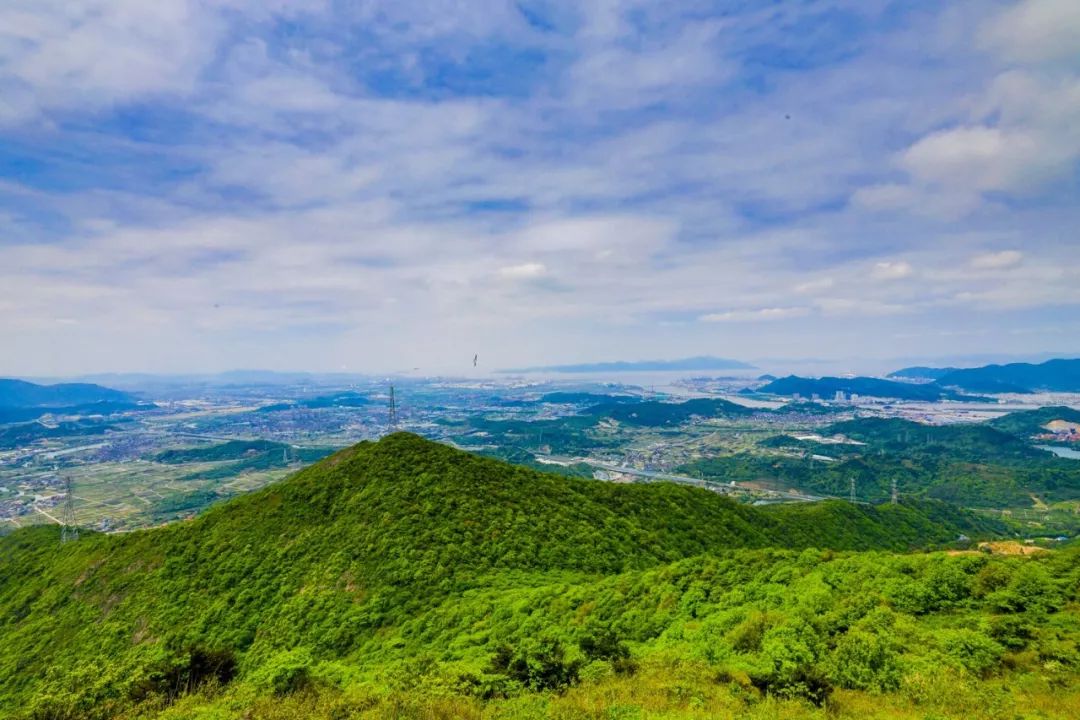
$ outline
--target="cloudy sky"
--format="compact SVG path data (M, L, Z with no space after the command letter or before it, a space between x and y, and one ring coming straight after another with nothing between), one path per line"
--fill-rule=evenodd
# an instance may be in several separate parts
M1074 0L819 0L814 2L477 0L7 0L0 5L0 374L47 375L102 371L205 371L241 367L351 371L465 367L477 352L488 367L711 354L737 358L881 358L967 354L1080 353L1080 4Z

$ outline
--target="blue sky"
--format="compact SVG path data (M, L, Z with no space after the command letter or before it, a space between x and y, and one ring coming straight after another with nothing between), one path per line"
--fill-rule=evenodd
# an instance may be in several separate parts
M104 371L203 371L242 367L324 370L465 369L478 352L489 367L712 354L738 358L829 358L853 370L897 358L1080 351L1080 4L1073 0L714 2L403 0L392 2L207 0L12 0L0 11L0 374L49 375Z

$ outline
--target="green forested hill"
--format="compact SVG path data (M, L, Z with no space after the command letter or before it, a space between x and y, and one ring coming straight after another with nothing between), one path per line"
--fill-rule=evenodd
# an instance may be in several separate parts
M1037 502L1071 501L1080 498L1080 464L1030 445L1028 429L1057 416L1072 418L1068 407L1008 414L991 422L932 426L897 418L861 418L832 424L824 429L825 434L841 434L862 444L822 444L781 434L761 441L758 446L781 452L772 454L742 453L705 458L687 464L680 471L722 481L763 481L828 495L846 495L852 478L856 481L858 497L878 502L888 497L893 479L906 497L932 498L971 507L1002 508L1031 506ZM813 455L823 455L829 460L815 461Z
M28 528L0 541L0 716L20 718L199 717L610 717L609 708L626 705L626 717L715 717L721 707L742 713L813 712L825 701L859 703L865 692L896 692L927 663L938 663L961 691L984 677L1054 664L1048 680L1074 678L1077 630L1075 550L1032 559L834 553L852 549L907 549L1001 529L937 504L875 508L836 503L761 509L738 505L707 491L671 485L618 485L546 475L471 455L403 433L345 450L275 486L214 507L193 521L122 535L91 534L61 546L54 528ZM656 686L655 713L646 712L634 689ZM558 708L574 701L593 711ZM1067 692L1054 702L1075 702ZM897 694L897 708L912 701Z
M885 450L888 454L909 457L936 455L959 461L971 462L1053 460L1049 454L1033 447L1023 439L985 423L976 423L941 425L926 425L899 418L861 418L832 424L826 429L826 433L839 434L867 443L872 450Z
M1047 432L1043 427L1048 423L1055 420L1063 420L1067 422L1080 422L1080 411L1066 406L1050 406L1033 410L1013 412L993 420L988 423L993 427L1021 438L1027 439L1034 435Z

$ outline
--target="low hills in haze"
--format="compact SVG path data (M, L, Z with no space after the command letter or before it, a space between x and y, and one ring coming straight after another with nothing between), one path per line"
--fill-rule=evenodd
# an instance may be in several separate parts
M807 397L817 395L825 399L831 399L839 390L847 395L854 394L865 396L934 402L945 399L969 399L950 389L931 383L915 384L869 377L840 378L836 377L807 378L792 375L782 378L776 379L757 389L761 393L786 396L801 395Z
M501 370L502 373L606 373L629 372L738 370L754 369L754 366L737 360L707 356L700 356L673 360L620 361L571 364L546 366Z
M1054 359L1039 364L1025 363L1014 363L961 369L953 368L929 368L921 367L907 368L891 373L889 377L932 380L944 387L955 387L972 392L1003 393L1027 393L1043 391L1058 392L1080 392L1080 359Z
M840 378L836 377L811 378L792 376L772 380L756 390L762 393L789 396L796 394L810 396L816 394L827 399L840 390L849 395L853 393L866 396L932 402L943 400L975 400L970 394L996 394L1009 393L1028 394L1036 392L1080 392L1080 359L1055 359L1040 364L1018 363L963 369L952 368L910 367L890 373L886 379L867 377Z
M104 402L131 402L135 399L130 394L97 385L85 383L70 383L51 385L40 385L15 379L0 379L0 406L9 407L29 407L68 406Z
M59 545L56 527L23 528L0 540L0 716L20 718L141 716L200 716L192 707L220 702L260 707L254 698L306 707L284 717L348 717L310 699L322 692L331 704L349 681L386 688L370 697L376 707L397 688L413 699L426 697L420 679L456 678L442 692L476 703L585 683L585 662L601 662L591 672L633 672L631 653L647 659L661 633L697 616L717 623L711 647L737 653L745 682L815 702L843 677L827 675L827 642L797 663L801 672L822 672L812 688L772 666L765 643L732 639L732 628L753 619L759 592L797 599L807 591L819 606L859 601L845 612L855 620L894 594L916 612L936 612L970 593L977 566L950 564L950 596L920 595L924 577L938 571L922 559L892 571L881 553L873 553L874 591L863 585L859 561L802 549L901 551L1005 532L1001 523L933 501L871 507L838 501L761 508L742 505L705 490L669 484L623 485L547 475L472 455L403 432L339 452L275 485L212 507L193 521L122 535L86 533L75 542ZM667 649L706 669L711 661L672 635ZM759 633L797 622L774 608ZM381 717L416 717L399 709Z
M131 394L98 385L86 383L67 383L51 385L41 385L14 379L0 379L0 424L29 422L48 414L59 415L105 415L155 407L148 403L141 403Z

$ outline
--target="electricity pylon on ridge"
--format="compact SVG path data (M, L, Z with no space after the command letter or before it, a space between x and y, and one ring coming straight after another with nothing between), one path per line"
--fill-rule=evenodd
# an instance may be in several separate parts
M79 535L76 520L74 504L74 487L71 475L65 476L65 497L61 519L61 543L77 540Z
M389 407L387 429L387 434L394 432L397 428L398 421L394 386L390 385L389 402Z

